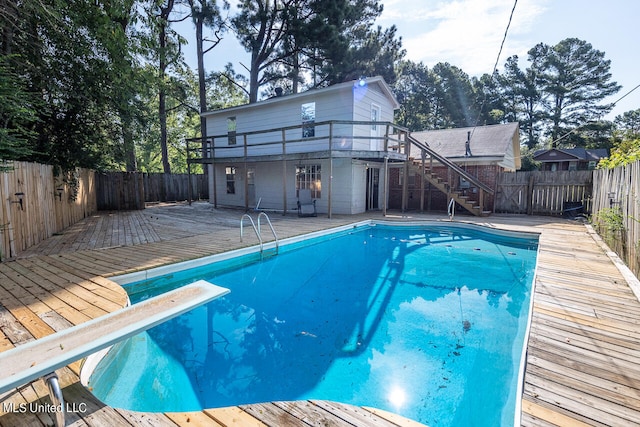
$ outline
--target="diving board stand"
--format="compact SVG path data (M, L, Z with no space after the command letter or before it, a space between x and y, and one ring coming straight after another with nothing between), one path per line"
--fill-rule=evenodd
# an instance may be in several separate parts
M0 353L0 364L3 368L0 374L0 394L40 378L44 377L48 385L53 406L64 408L64 402L55 371L87 356L146 330L197 307L229 293L229 289L223 288L202 280L193 283L72 327ZM56 425L65 426L64 411L56 412Z

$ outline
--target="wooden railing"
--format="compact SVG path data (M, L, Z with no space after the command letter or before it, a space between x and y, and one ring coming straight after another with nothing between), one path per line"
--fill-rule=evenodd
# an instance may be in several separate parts
M445 157L441 155L429 147L428 143L422 142L407 133L405 139L410 144L406 152L411 153L411 146L414 146L420 150L422 163L415 162L419 165L423 181L430 182L435 188L443 193L447 196L447 200L453 200L469 212L477 216L482 216L491 213L485 209L485 194L494 194L494 190L478 179ZM465 180L470 186L477 189L476 198L471 199L469 195L457 190L457 184L461 179ZM434 173L433 162L435 161L447 170L446 177L440 176ZM406 189L403 189L403 206L406 206ZM421 197L424 198L424 192L421 192ZM421 199L421 205L425 204ZM428 158L428 165L426 161Z
M235 136L236 144L229 144L229 134L223 134L208 136L203 142L202 138L186 139L188 163L213 163L218 159L223 159L229 161L240 161L247 158L260 156L266 159L270 157L280 158L284 155L313 151L360 151L353 148L354 144L361 141L369 141L376 140L380 142L380 151L396 153L404 153L406 145L405 137L407 130L390 122L352 121L333 120L313 123L314 136L301 137L302 130L312 125L303 124L243 132L237 132ZM383 127L384 131L380 136L372 136L370 134L354 135L353 129L348 133L340 130L345 126L356 127L360 126L369 128L374 125ZM305 150L301 149L302 144L307 146ZM308 147L312 142L314 147Z
M329 158L334 157L336 152L381 152L386 163L387 159L405 162L405 167L408 171L412 145L420 150L422 158L429 157L430 173L434 161L448 170L448 183L434 183L435 188L454 198L463 207L476 215L482 215L487 213L484 208L484 197L486 193L493 194L494 190L446 158L434 151L426 144L412 137L407 129L390 122L332 120L308 124L303 124L259 130L209 136L205 139L197 138L187 140L187 163L213 164L218 161L245 162L249 159L272 160L284 160L307 154L312 152ZM467 200L467 196L455 193L452 183L461 178L465 180L478 189L477 200ZM372 136L369 131L374 127L382 126L385 132L380 132L380 136ZM403 210L407 208L406 185L403 191ZM303 136L305 128L313 126L313 133ZM371 148L371 141L378 140L378 144ZM423 165L423 178L431 180L431 176L426 177ZM214 205L217 205L216 194L213 193ZM365 144L358 145L363 140ZM329 193L329 207L331 202Z

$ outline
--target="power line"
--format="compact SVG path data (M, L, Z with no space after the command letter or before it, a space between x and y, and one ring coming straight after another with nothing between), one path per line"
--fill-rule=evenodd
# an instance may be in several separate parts
M517 0L515 0L512 8L508 22L502 40L497 57L490 76L490 81L493 80L500 58L507 36L512 20L517 4ZM470 137L472 137L478 124L478 122L482 113L482 110L486 101L487 95L486 90L475 122Z

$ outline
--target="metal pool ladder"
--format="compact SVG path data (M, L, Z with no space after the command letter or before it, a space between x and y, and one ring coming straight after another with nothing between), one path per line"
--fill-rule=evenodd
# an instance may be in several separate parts
M264 244L261 235L261 218L264 217L274 237L275 241L275 254L277 254L279 250L279 240L270 220L268 216L265 212L260 212L257 218L257 227L251 216L245 213L241 218L240 225L240 240L242 243L243 237L243 231L244 229L243 224L245 217L248 218L255 233L258 239L260 247L260 253L262 257L264 249Z

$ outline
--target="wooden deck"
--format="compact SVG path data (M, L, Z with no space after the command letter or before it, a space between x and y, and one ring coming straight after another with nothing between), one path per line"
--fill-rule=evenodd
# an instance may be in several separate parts
M540 232L541 236L533 319L529 344L522 407L522 426L640 426L640 304L622 274L582 224L551 218L495 215L487 218L459 217L470 222L508 229ZM126 302L126 295L110 276L208 255L256 243L255 237L247 233L244 244L239 242L239 211L214 210L209 204L195 204L191 206L155 206L139 212L103 213L87 219L26 252L18 259L0 264L0 351L102 315L122 307ZM69 413L69 426L150 425L212 426L247 425L297 426L301 425L414 426L419 424L381 411L322 401L276 402L187 413L155 414L130 412L106 406L93 397L78 381L80 362L58 371L65 398L76 412ZM28 404L48 402L46 385L40 380L0 397L0 426L52 425L52 414ZM274 214L271 219L280 238L354 222L367 216L342 216L331 219L286 217ZM413 215L413 219L443 219L437 216Z

